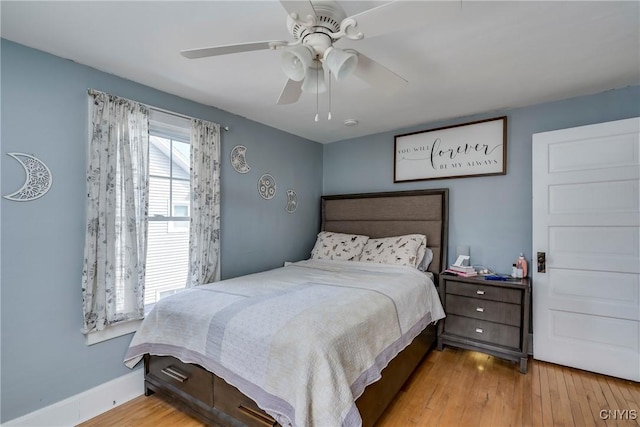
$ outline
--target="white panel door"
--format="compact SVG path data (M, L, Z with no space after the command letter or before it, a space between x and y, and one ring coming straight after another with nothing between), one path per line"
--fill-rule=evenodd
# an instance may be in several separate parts
M633 380L640 380L640 118L624 120L537 134L533 135L533 253L544 252L546 256L546 272L539 272L536 265L532 265L533 313L533 354L536 359Z

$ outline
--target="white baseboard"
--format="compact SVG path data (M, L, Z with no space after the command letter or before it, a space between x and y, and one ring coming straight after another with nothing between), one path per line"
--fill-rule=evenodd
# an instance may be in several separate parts
M143 369L137 369L132 372L44 408L35 411L4 423L3 426L44 427L58 427L75 426L143 394L144 390L144 380Z

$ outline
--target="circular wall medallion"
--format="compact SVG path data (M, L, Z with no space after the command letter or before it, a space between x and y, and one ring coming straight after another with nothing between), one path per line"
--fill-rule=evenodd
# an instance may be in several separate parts
M298 202L297 195L294 190L289 189L288 191L287 189L287 204L285 208L285 210L289 213L294 213L297 208Z
M247 147L240 145L233 147L231 154L231 163L235 171L239 173L245 173L249 172L251 168L247 163L246 158L246 153Z
M258 191L261 197L265 199L271 199L275 196L276 192L276 184L275 180L272 175L267 173L262 175L258 181Z

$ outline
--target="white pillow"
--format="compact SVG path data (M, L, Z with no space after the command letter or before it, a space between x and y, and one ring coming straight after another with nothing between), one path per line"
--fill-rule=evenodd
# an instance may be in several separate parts
M386 238L368 240L360 257L360 261L399 265L409 266L417 268L424 257L426 248L426 236L418 234L413 234L409 235L397 236Z
M329 232L322 231L317 235L317 239L311 254L311 259L344 260L358 260L366 243L369 239L369 236Z

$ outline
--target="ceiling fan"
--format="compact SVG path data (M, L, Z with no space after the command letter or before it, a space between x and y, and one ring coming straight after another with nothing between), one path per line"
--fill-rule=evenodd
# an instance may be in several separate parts
M339 49L333 45L343 38L354 40L375 36L397 28L405 28L419 23L423 18L420 13L416 16L415 4L421 2L411 2L393 1L348 17L338 2L321 0L287 1L280 1L287 13L287 27L294 41L263 41L185 50L180 53L185 57L191 59L223 55L265 49L282 49L282 70L288 78L276 104L289 104L297 102L303 92L318 94L326 91L325 72L340 82L352 74L374 87L390 93L402 88L408 81L372 59L352 49Z

